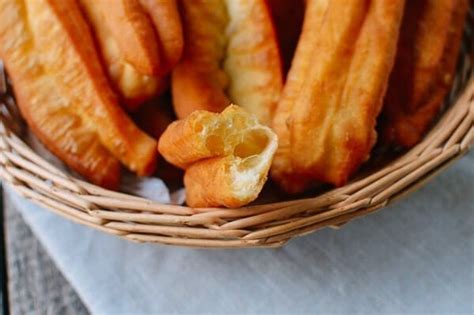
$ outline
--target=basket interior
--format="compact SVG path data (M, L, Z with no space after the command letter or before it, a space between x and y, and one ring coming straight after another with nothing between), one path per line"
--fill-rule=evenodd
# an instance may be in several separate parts
M23 196L59 214L79 223L134 241L198 247L226 247L230 248L253 247L279 247L293 237L306 234L324 227L336 228L355 218L375 211L421 186L441 170L464 154L472 143L474 135L472 114L474 89L473 73L474 53L473 47L474 39L473 29L474 11L472 5L466 25L455 79L443 110L429 132L421 143L409 151L388 151L380 146L376 147L373 157L364 165L348 185L336 189L323 185L300 196L286 197L271 183L267 184L259 199L253 204L240 209L190 208L178 205L161 204L142 198L108 190L90 184L55 167L31 150L23 140L25 127L17 108L2 66L0 70L0 99L1 103L0 142L0 177Z

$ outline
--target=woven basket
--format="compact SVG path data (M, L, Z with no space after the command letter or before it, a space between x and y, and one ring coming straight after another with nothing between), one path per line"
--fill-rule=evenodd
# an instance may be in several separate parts
M51 165L29 148L20 137L20 118L13 99L9 94L2 69L0 69L0 177L22 196L52 211L73 221L128 240L194 247L215 248L278 247L292 238L310 233L325 227L337 228L352 219L366 215L379 209L422 186L435 175L467 152L474 139L474 84L473 71L474 15L472 7L465 32L456 78L446 104L446 110L429 133L419 145L377 170L373 170L342 188L334 189L315 197L247 207L239 209L193 208L158 203L145 199L104 189L75 178Z

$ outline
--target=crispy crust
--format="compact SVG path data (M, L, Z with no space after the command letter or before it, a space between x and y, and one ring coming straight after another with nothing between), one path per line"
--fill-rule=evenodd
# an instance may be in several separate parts
M226 84L227 79L224 73L219 70L209 72L203 71L199 71L192 63L182 62L172 71L172 82L171 86L173 97L173 104L174 110L178 118L185 118L193 112L197 110L203 110L215 112L222 111L226 106L230 104L230 101L224 92L223 88Z
M181 57L184 45L181 22L177 6L176 0L139 0L141 4L148 14L153 22L158 39L161 55L160 63L161 73L168 73L178 62Z
M376 137L374 129L376 118L380 110L388 79L393 63L404 0L352 1L333 0L329 2L320 0L310 0L308 5L304 28L283 95L278 106L274 127L283 143L275 159L273 175L277 182L288 192L298 192L303 191L310 179L331 183L338 186L344 185L350 176L368 157ZM289 175L293 178L303 178L303 183L294 183L284 178ZM317 30L308 28L307 24L320 25Z
M138 0L116 0L112 1L96 1L97 6L104 14L104 23L107 24L109 29L125 58L138 71L143 74L151 76L159 73L160 67L160 54L157 37L154 32L153 25Z
M468 7L468 1L462 0L422 0L407 2L395 64L390 80L381 121L383 138L386 143L393 143L405 147L411 147L418 143L439 111L453 81L456 62L459 51L465 17Z
M32 29L38 44L37 50L44 50L45 59L42 65L51 73L58 73L54 78L58 87L62 88L70 95L71 99L82 105L74 107L78 114L89 124L95 128L104 146L128 168L140 175L148 175L152 173L156 165L156 142L140 130L136 126L120 107L114 95L104 74L96 52L90 32L75 2L71 0L36 0L30 2L38 7L31 7L35 15L30 18L30 22L39 21ZM50 53L56 46L58 42L62 43L68 50L59 50L66 54L53 59ZM34 18L43 7L46 15L44 21ZM48 17L52 26L45 22ZM53 27L57 24L61 27Z
M188 205L195 207L209 207L214 206L237 207L244 205L256 199L266 181L273 155L277 147L277 138L270 128L260 125L256 119L237 106L232 105L220 114L203 111L196 111L186 118L173 123L165 132L160 139L158 148L163 157L169 162L186 170L184 180Z
M291 149L289 123L292 109L308 75L313 59L308 57L312 55L318 42L312 38L318 33L314 30L320 30L329 5L329 1L309 1L306 7L303 27L292 64L289 72L282 96L278 104L274 117L272 126L279 138L279 147L275 155L271 172L272 176L279 185L288 193L297 193L305 190L311 181L308 175L302 174L298 174L291 164L291 158L292 154Z
M141 73L132 63L128 62L125 55L110 28L110 22L106 21L112 16L103 11L107 8L102 4L106 1L88 0L80 0L81 7L88 21L94 32L95 38L105 65L108 71L109 76L115 88L122 98L126 107L129 111L135 111L143 102L157 94L161 94L168 86L168 79L160 75L149 75ZM107 7L118 5L120 3L115 1L110 3Z
M168 162L185 170L190 164L202 159L208 158L218 153L213 152L207 147L205 128L206 125L215 124L219 118L218 114L206 111L195 111L185 119L175 121L168 126L164 133L160 138L158 144L158 149L161 154Z
M240 202L233 192L232 187L232 176L230 173L230 169L233 162L232 157L218 157L204 160L193 164L186 170L184 178L184 184L186 188L186 201L188 205L195 207L224 206L232 208L239 206ZM211 192L219 192L217 193L209 193ZM248 199L252 199L250 195Z
M195 110L202 109L219 113L232 101L243 106L258 117L261 122L269 124L283 85L282 65L276 35L267 4L265 0L249 0L229 1L181 1L186 43L183 59L173 72L172 81L173 98L175 110L179 118L184 118Z
M221 111L231 103L224 92L228 85L228 77L221 68L221 64L225 57L226 37L224 31L228 22L228 18L224 2L220 0L213 0L207 1L198 0L194 1L181 1L180 6L183 25L183 32L185 39L185 45L182 59L172 73L172 83L173 105L178 118L184 118L196 110L205 110L215 112Z
M265 0L226 0L230 22L227 26L227 36L229 40L227 46L226 57L224 63L224 69L230 79L230 84L227 92L232 102L239 104L258 118L260 122L266 125L270 125L278 101L283 87L283 67L276 34L269 7Z
M77 115L90 131L97 133L101 143L119 160L131 170L140 175L146 175L152 172L156 163L156 142L140 130L134 124L118 105L117 100L109 86L98 59L89 30L75 2L71 0L30 0L25 2L27 9L21 9L14 22L24 25L23 39L28 42L27 47L20 53L10 46L10 41L3 41L2 48L7 68L14 79L17 75L21 84L15 84L18 95L27 84L33 85L46 94L49 88L55 88L63 98L57 106L68 108ZM35 62L34 70L47 77L47 85L36 87L36 77L17 74L32 70L18 63L16 57L27 64ZM34 117L36 109L33 105L23 107L25 116ZM15 2L15 8L23 8L20 2ZM24 104L34 100L24 98ZM9 36L6 30L3 36ZM37 128L44 128L39 124ZM41 106L50 106L46 103Z
M97 133L78 116L73 109L76 104L71 102L61 89L58 89L42 66L37 55L32 53L34 45L33 39L28 30L25 5L20 1L1 0L0 5L0 56L4 60L14 87L17 102L24 117L32 130L45 145L50 150L74 170L94 183L112 189L117 189L120 181L120 164L99 141Z
M40 111L36 109L46 102L52 104L63 96L55 93L49 93L46 97L37 93L48 85L44 84L36 88L23 78L18 77L14 79L15 84L30 84L28 88L20 89L14 88L17 101L23 116L33 132L50 151L64 162L72 169L93 183L106 188L114 190L118 189L120 183L121 171L120 162L110 154L106 148L99 141L96 133L89 128L79 117L69 110L62 110L55 107L45 107ZM41 101L40 105L35 101Z
M257 189L248 194L243 197L236 195L234 187L234 180L231 169L235 161L230 155L226 157L220 157L212 158L197 162L191 165L186 171L184 177L184 184L186 188L186 200L187 204L193 207L216 207L223 206L229 208L237 208L247 204L256 199L261 189ZM262 187L267 178L266 174L260 178L261 184L256 185Z

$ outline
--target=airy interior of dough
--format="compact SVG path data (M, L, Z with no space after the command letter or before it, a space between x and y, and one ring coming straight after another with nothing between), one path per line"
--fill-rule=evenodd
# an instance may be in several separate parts
M250 129L243 135L242 140L235 148L233 154L235 163L231 166L230 170L233 180L234 193L242 198L251 194L258 194L263 186L272 161L273 155L277 148L276 141L276 137L267 127L261 128Z
M277 137L273 131L269 128L260 124L256 118L236 106L230 106L221 115L215 116L197 125L198 128L206 143L206 147L216 156L231 156L231 163L226 171L229 175L229 183L236 197L242 198L259 192L263 186L275 152L277 148Z

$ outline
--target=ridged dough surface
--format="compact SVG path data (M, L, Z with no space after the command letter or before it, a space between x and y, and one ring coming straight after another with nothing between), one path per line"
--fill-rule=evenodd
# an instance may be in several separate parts
M387 85L388 77L393 65L400 23L404 5L404 0L351 1L335 0L308 0L303 30L288 78L274 118L273 126L281 141L272 172L273 178L287 191L292 193L301 192L306 189L311 182L317 181L330 183L339 186L344 185L350 176L368 157L376 139L375 126Z
M156 142L137 128L120 107L103 71L96 52L91 35L75 1L45 0L0 0L0 54L11 77L21 112L33 130L47 147L74 169L90 180L107 187L116 188L119 181L119 161L142 176L153 171L156 161Z
M384 142L411 148L420 141L433 120L439 112L454 78L456 62L461 43L462 33L469 1L463 0L420 0L407 2L394 69L391 75L381 121L381 128Z

